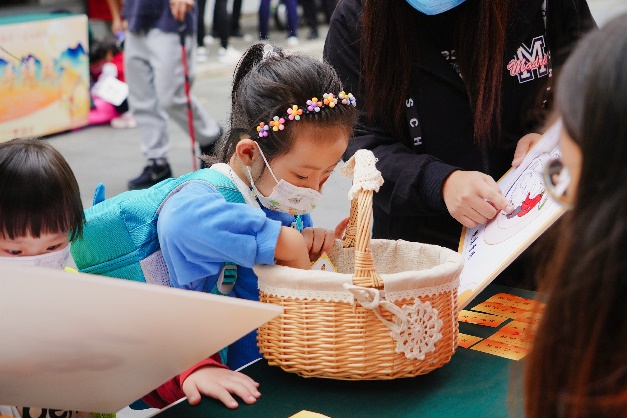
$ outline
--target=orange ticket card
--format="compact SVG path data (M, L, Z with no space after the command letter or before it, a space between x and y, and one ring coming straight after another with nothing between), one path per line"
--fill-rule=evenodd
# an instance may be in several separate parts
M458 346L465 348L469 348L473 345L482 340L482 338L466 334L460 333L458 333Z
M519 360L527 355L529 351L527 348L513 346L500 342L486 339L471 347L470 349L514 360Z
M470 323L479 325L492 327L496 327L503 323L507 318L503 316L493 315L477 312L463 310L459 312L458 319L461 323L462 322Z
M487 338L487 339L518 347L522 347L527 349L531 348L533 341L533 334L527 333L519 333L510 329L505 330L501 329L494 334Z
M527 311L522 309L494 302L483 302L473 307L472 310L489 313L494 315L498 315L503 316L509 318L514 318Z
M527 323L537 325L539 324L542 318L542 314L537 312L529 311L527 312L525 312L518 316L514 318L514 321Z
M537 324L530 323L518 321L514 320L503 326L499 331L507 332L513 335L524 335L522 334L531 335L535 335L536 327L537 329Z
M517 308L525 310L543 313L545 305L544 303L531 299L524 298L517 296L505 293L500 293L493 296L486 300L486 302L491 302L500 303L507 306L511 306Z

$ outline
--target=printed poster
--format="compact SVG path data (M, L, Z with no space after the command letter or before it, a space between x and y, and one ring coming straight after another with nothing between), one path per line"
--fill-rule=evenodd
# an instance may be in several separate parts
M51 15L50 19L4 24L0 26L0 111L0 142L23 136L40 136L68 130L87 125L90 106L89 93L89 70L87 20L85 15L69 16L62 15L58 16Z
M510 170L497 182L504 196L516 208L512 214L507 215L501 212L485 225L480 225L474 228L463 228L460 241L459 251L463 254L465 263L460 277L459 300L460 311L538 237L563 214L564 209L550 197L545 189L542 173L549 160L560 156L558 143L562 122L558 122L549 129L527 155L519 167Z

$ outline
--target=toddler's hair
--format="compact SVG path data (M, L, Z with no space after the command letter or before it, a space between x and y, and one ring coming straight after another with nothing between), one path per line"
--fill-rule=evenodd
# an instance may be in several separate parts
M83 233L84 213L78 184L70 167L62 155L46 141L35 139L16 139L0 144L0 235L11 240L28 235L37 238L43 234L70 231L69 240L73 241Z
M278 47L264 53L265 43L259 43L252 46L246 51L235 70L231 98L232 104L229 130L217 147L216 156L219 161L228 162L233 154L242 134L246 134L258 143L269 161L290 151L295 134L304 124L314 124L322 129L329 127L345 128L350 137L358 115L353 105L338 104L332 108L325 106L319 112L303 113L300 120L286 120L285 129L278 131L269 130L269 136L259 139L256 129L260 122L268 123L275 116L286 117L288 109L295 105L305 109L307 101L315 97L321 100L324 93L332 93L336 98L343 89L341 81L332 66L313 57L299 54L286 54ZM321 134L320 141L334 140Z
M94 63L103 59L106 57L108 52L110 52L115 55L123 51L118 45L115 38L108 37L102 40L93 42L90 50L89 57L90 63Z

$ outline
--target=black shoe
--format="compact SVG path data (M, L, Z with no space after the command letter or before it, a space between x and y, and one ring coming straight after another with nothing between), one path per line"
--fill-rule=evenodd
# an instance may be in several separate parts
M310 40L314 40L319 38L319 34L317 30L311 30L308 34L306 38L306 39Z
M135 190L148 188L168 178L172 177L172 174L170 166L167 162L164 164L157 164L156 160L150 158L150 164L143 168L143 172L136 178L129 181L128 186L128 190Z

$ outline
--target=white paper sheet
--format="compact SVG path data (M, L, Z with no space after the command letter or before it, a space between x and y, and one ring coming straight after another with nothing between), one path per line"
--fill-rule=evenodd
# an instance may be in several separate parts
M115 412L138 399L174 376L221 349L282 312L280 306L105 277L0 263L0 404L98 412Z

